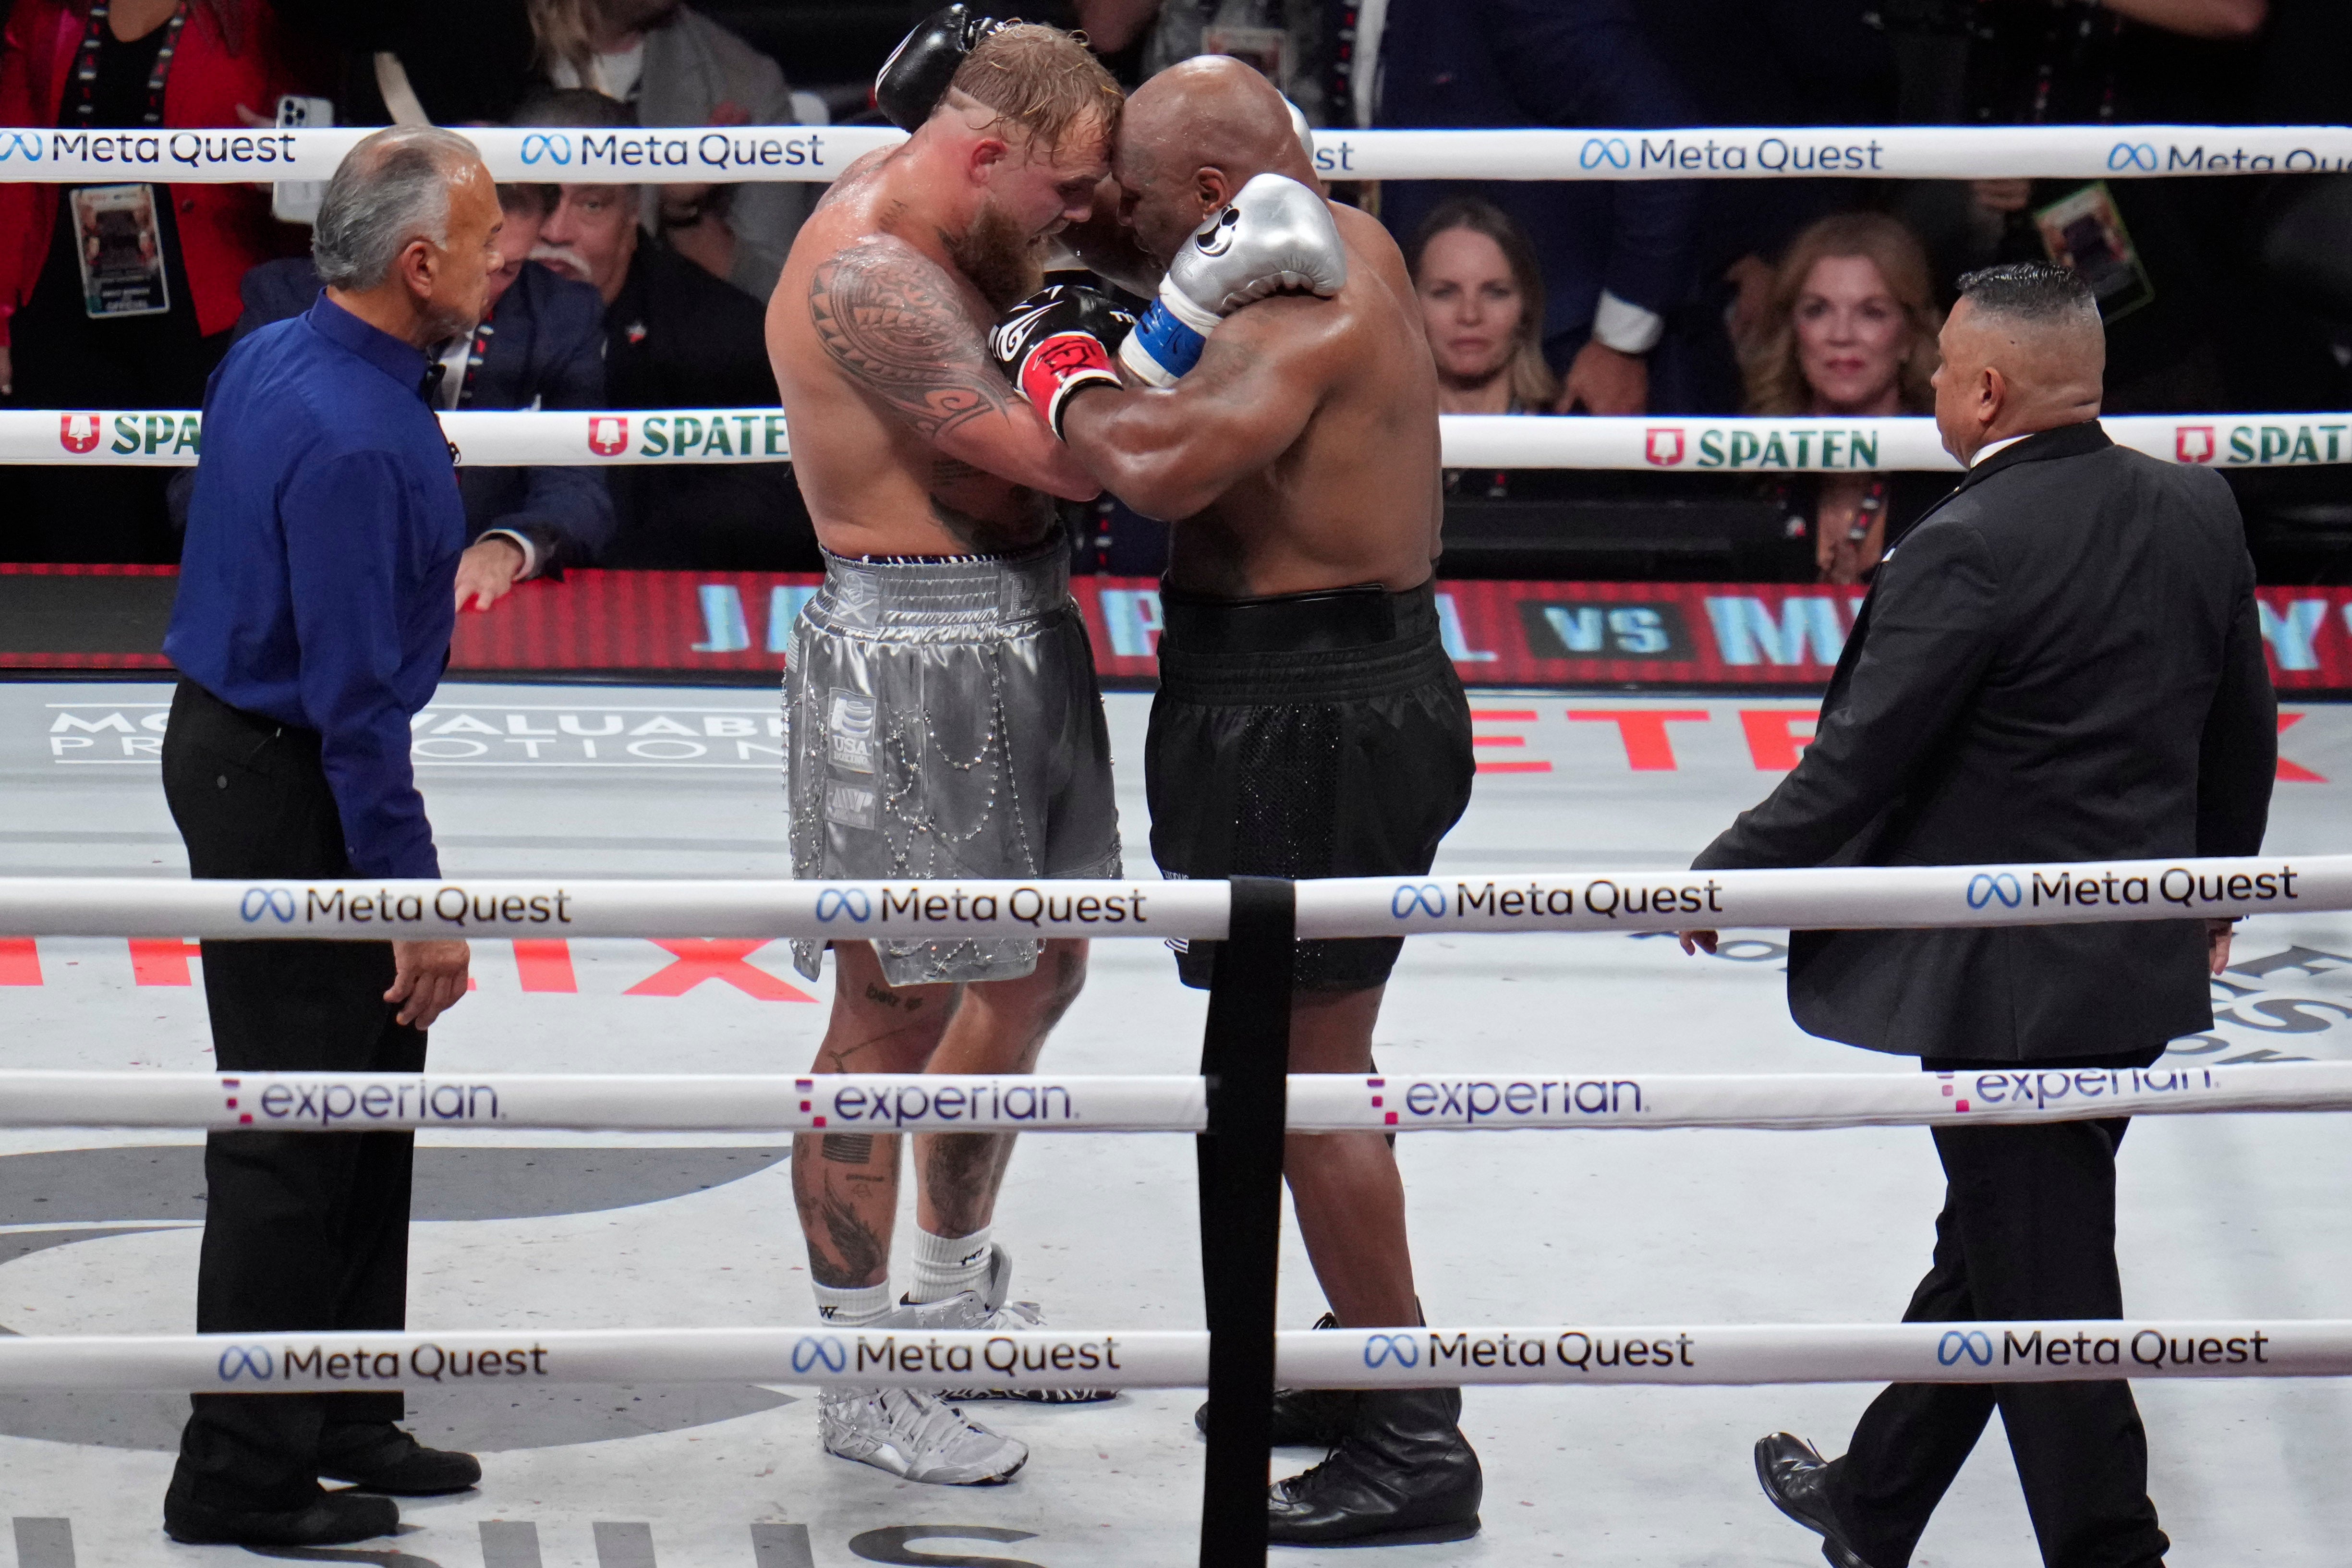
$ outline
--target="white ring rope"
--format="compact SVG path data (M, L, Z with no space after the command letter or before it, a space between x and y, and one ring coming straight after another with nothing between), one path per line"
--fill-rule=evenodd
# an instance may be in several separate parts
M707 1382L824 1385L1190 1388L1206 1385L1209 1334L1199 1331L1064 1331L1000 1334L846 1332L797 1327L530 1331L500 1329L431 1332L0 1338L0 1387L254 1393L404 1388ZM1549 1326L1286 1331L1276 1334L1276 1376L1287 1386L1350 1388L1511 1384L1664 1384L1711 1386L1832 1383L2009 1383L2157 1378L2293 1377L2352 1375L2352 1321L2242 1319L1881 1324Z
M1187 1076L751 1075L203 1073L0 1070L0 1128L89 1127L289 1131L423 1130L636 1131L828 1131L1200 1132L1207 1129L1205 1080ZM1290 1131L1742 1129L1800 1131L1888 1126L2015 1124L2130 1115L2352 1110L2352 1063L2288 1062L2234 1068L2166 1064L2140 1069L2053 1068L2022 1061L2006 1068L1949 1073L1695 1075L1593 1071L1376 1076L1291 1075L1286 1121Z
M1625 470L1743 475L1957 469L1930 417L1766 418L1661 414L1654 416L1442 416L1443 461L1449 467ZM457 411L440 415L445 432L469 466L554 465L579 466L790 461L790 436L780 408L705 408L657 410ZM2105 416L2101 426L2119 444L2167 461L2232 468L2322 466L2352 462L2352 413L2235 414ZM0 410L0 463L189 467L201 454L202 416L197 410Z
M2003 177L2114 178L2341 171L2352 167L2352 130L2340 126L1855 126L1727 128L1319 131L1316 137L1318 172L1331 179L1653 180L1844 177L1956 179ZM776 125L596 131L460 127L500 181L638 183L649 181L828 182L863 153L904 140L894 128ZM57 130L0 127L0 179L68 183L152 179L181 183L325 181L368 128Z
M1230 891L1223 881L859 882L657 879L281 882L78 877L0 878L0 930L46 936L328 939L652 937L950 940L980 935L1222 940L1227 933ZM2352 910L2352 855L2018 865L1472 874L1415 879L1329 879L1296 883L1298 939L1372 938L1436 932L1667 931L1693 929L1916 929L2101 922Z

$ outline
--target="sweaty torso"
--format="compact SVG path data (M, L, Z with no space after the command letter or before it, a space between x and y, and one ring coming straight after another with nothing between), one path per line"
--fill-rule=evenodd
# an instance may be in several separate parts
M1290 594L1370 584L1401 591L1426 581L1438 551L1442 512L1436 379L1412 289L1398 249L1375 219L1336 203L1332 209L1348 254L1349 281L1332 300L1273 300L1244 309L1266 313L1253 330L1314 335L1320 390L1301 393L1318 401L1297 440L1270 466L1234 483L1210 508L1173 529L1170 574L1173 585L1192 593L1227 597Z
M1012 399L1009 385L977 384L955 363L982 351L991 313L982 297L949 262L936 235L916 233L892 187L904 165L885 155L852 167L801 228L767 310L767 342L787 420L796 476L824 548L844 555L938 555L1013 552L1039 542L1054 524L1049 498L941 454L931 438L961 419Z

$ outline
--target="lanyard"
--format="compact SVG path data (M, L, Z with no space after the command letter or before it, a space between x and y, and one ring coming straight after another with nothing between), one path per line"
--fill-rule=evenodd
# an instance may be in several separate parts
M488 351L490 340L494 333L490 312L487 311L478 325L469 346L457 402L460 408L471 405L478 374Z
M76 116L83 127L94 123L96 86L110 7L106 0L95 0L91 6L86 29L76 58L74 79L78 91ZM152 127L163 124L164 90L188 9L184 0L165 25L166 31L147 79L143 124Z

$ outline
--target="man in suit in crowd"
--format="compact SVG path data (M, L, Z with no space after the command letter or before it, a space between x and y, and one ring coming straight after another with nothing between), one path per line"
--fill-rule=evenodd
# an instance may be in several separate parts
M2105 340L2094 295L2071 271L2028 262L1969 274L1942 335L1937 417L1946 446L1969 468L1956 491L1906 534L1882 564L1825 695L1818 732L1795 771L1697 857L1696 868L2013 863L2250 855L2261 849L2275 764L2275 716L2242 523L2229 489L2211 470L2167 464L2113 445L2098 426ZM2230 923L2184 921L1791 934L1788 986L1791 1016L1811 1034L1922 1060L1924 1070L2147 1067L2177 1037L2211 1026L2208 976L2227 965ZM1873 1401L1843 1458L1831 1462L1786 1432L1757 1445L1759 1476L1777 1507L1824 1538L1824 1556L1841 1568L1903 1568L1938 1501L1998 1406L2048 1568L2151 1568L2168 1545L2146 1491L2146 1437L2126 1382L1893 1385ZM2128 1119L1933 1130L1948 1184L1930 1269L1912 1298L1905 1321L2117 1319L2123 1312L2115 1247L2115 1155ZM1683 939L1713 951L1712 931Z
M593 289L527 260L555 198L553 186L509 184L498 189L505 224L499 236L500 267L490 275L482 321L439 349L442 374L433 403L443 410L598 409L605 406L602 300ZM458 607L486 610L520 582L595 563L615 530L614 509L603 472L589 466L499 466L466 462L457 472L469 540L455 581ZM247 272L240 286L244 310L232 342L240 342L260 327L303 314L318 297L320 280L310 258L268 262ZM192 472L174 484L173 500L184 524Z
M593 285L603 300L606 405L617 409L781 408L774 376L764 352L764 304L663 245L639 226L638 186L569 183L561 186L532 257L560 275ZM615 535L599 564L642 569L816 570L823 559L788 463L707 461L614 467L605 472L617 516ZM637 120L628 105L586 89L564 89L541 93L518 110L516 124L552 128L603 130L634 128ZM730 424L704 437L740 457L741 426Z
M1541 330L1544 352L1564 381L1558 411L1614 416L1692 407L1689 346L1668 333L1676 312L1693 292L1693 257L1698 241L1699 193L1690 181L1385 182L1381 217L1402 245L1438 203L1458 193L1486 195L1518 222L1543 264L1547 312ZM1676 127L1705 122L1643 34L1631 0L1390 0L1377 49L1380 65L1374 123L1383 128L1589 127Z
M501 211L472 143L446 130L404 126L359 142L329 181L313 234L323 289L304 315L262 328L231 350L211 379L179 586L163 649L181 673L162 745L163 788L195 877L242 881L438 879L441 866L410 763L410 730L446 666L465 523L448 450L430 405L430 347L470 328L481 312ZM214 1132L205 1142L207 1205L194 1307L200 1333L398 1331L404 1325L413 1136L410 1132ZM393 1533L400 1521L391 1498L466 1490L481 1474L472 1456L426 1449L401 1427L403 1394L357 1388L331 1392L195 1394L164 1505L164 1529L178 1542L315 1548ZM467 993L470 954L463 940L206 941L202 947L216 1066L225 1071L423 1072L428 1026ZM356 1482L352 1489L321 1490L320 1478Z

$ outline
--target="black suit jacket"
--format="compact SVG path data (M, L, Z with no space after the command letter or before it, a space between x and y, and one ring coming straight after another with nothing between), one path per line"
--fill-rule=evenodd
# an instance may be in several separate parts
M1704 121L1643 34L1635 0L1391 0L1380 46L1381 85L1374 122L1382 127L1675 127ZM1662 315L1682 303L1690 289L1701 194L1690 181L1386 182L1380 216L1404 246L1436 204L1459 193L1486 195L1521 225L1543 269L1547 302L1542 337L1556 354L1580 348L1601 289Z
M605 406L602 300L590 285L571 281L535 263L526 263L492 311L484 353L461 407L472 409L596 409ZM538 575L596 563L614 531L614 516L603 472L593 467L467 465L457 470L469 542L494 529L530 539ZM267 262L247 271L240 286L244 307L234 338L308 310L321 287L309 258L298 258Z
M607 398L614 408L779 407L779 392L765 350L763 303L641 234L627 274L605 317ZM617 567L689 570L822 570L822 556L789 465L774 462L697 462L621 466L607 470L620 527L604 563Z
M1736 820L1694 863L1702 868L2030 862L2248 854L2260 850L2275 768L2276 720L2241 521L2228 488L2211 470L2169 465L2116 446L2094 422L2040 433L1987 458L1886 556L1826 692L1816 739L1770 797ZM1791 1016L1808 1032L1873 1049L1918 1056L2027 1060L2140 1050L2211 1026L2201 921L1792 934L1788 983Z

